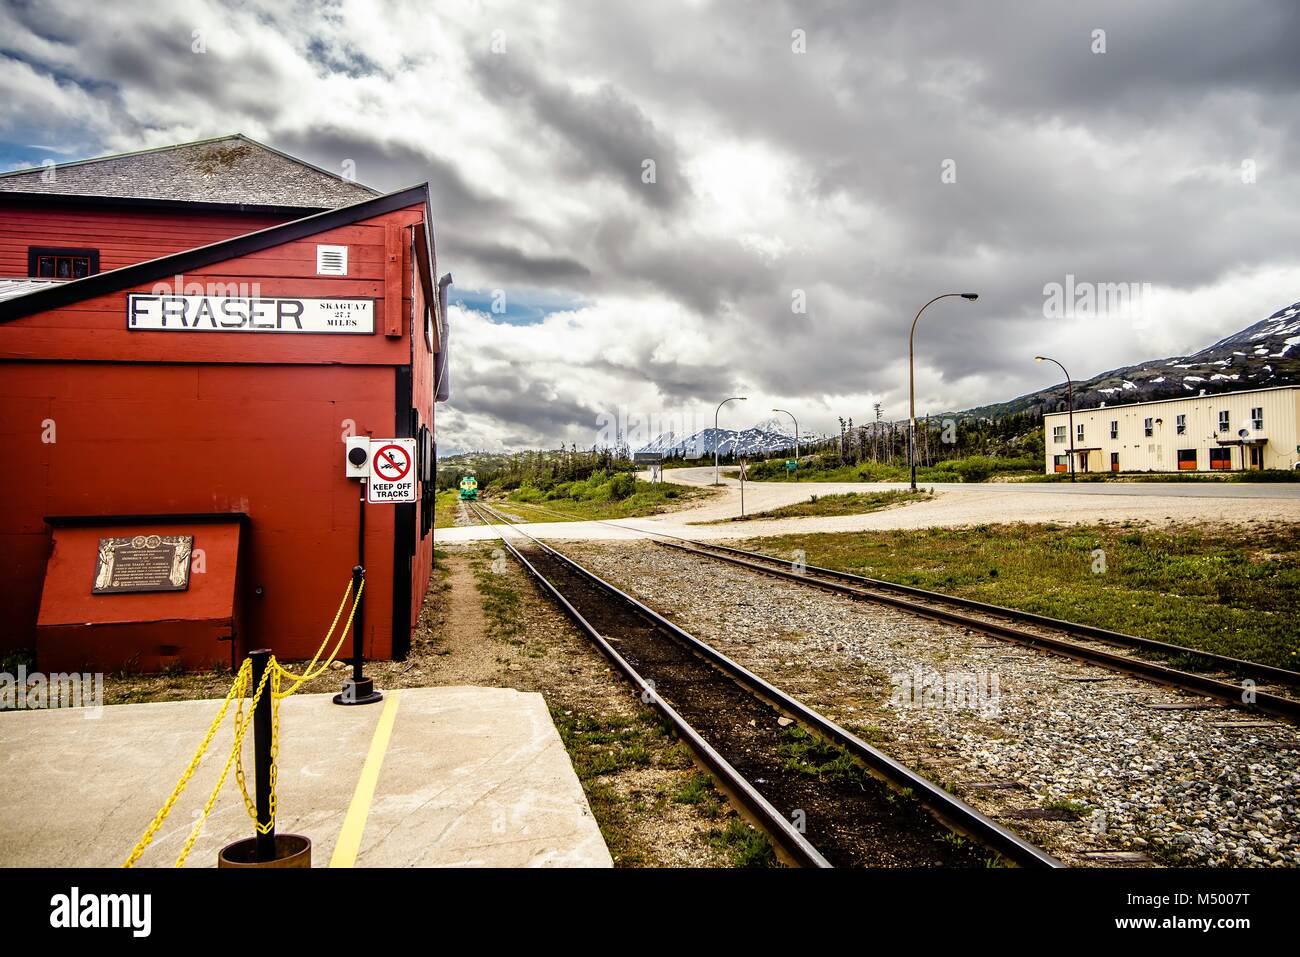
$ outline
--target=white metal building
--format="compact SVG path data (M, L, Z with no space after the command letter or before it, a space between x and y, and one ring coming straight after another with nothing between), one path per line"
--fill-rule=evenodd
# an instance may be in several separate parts
M1074 434L1070 434L1070 415L1064 411L1044 415L1046 472L1069 472L1071 454L1076 472L1123 471L1223 471L1250 469L1292 469L1300 466L1300 386L1286 386L1233 392L1074 410L1073 416Z

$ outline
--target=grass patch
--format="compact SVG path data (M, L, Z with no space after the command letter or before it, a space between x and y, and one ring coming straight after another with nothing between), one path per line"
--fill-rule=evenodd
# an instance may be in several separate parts
M561 709L552 705L551 714L610 852L618 867L642 867L659 865L638 837L641 832L635 819L648 813L643 800L634 800L615 784L617 774L650 768L684 771L693 767L690 755L674 737L669 727L651 715L639 713L627 717ZM708 810L707 817L712 818L721 813L722 807L706 775L693 774L671 798L682 803L700 803ZM708 788L691 785L695 777L703 777ZM688 790L694 800L682 800L681 795Z
M891 490L882 492L823 495L812 494L808 501L796 503L770 510L706 522L699 522L690 524L723 524L731 522L795 517L853 515L868 513L900 505L931 499L933 495L926 491Z
M599 471L587 480L559 484L546 491L527 486L521 487L489 502L495 507L531 522L553 522L613 519L648 516L677 508L682 503L714 495L713 490L663 483L644 482L627 473L620 473L608 478Z
M1164 641L1196 651L1212 652L1294 669L1300 668L1300 526L1283 522L1238 529L1179 526L1136 529L1132 523L1101 523L1083 526L1018 524L844 533L796 534L752 539L744 546L779 556L802 550L808 563L979 600Z
M791 771L814 777L821 781L844 782L866 787L871 779L869 773L844 750L813 735L797 725L791 725L782 731L778 752L785 757L785 767Z
M927 483L981 482L1000 477L1026 477L1043 473L1043 463L1040 459L968 456L947 460L929 465L917 465L917 481ZM905 463L862 462L855 464L840 464L837 456L822 454L800 462L797 480L815 482L906 482L910 480L910 470ZM786 482L793 480L784 468L784 461L775 459L753 464L748 470L749 480Z
M714 829L710 835L710 843L716 848L726 853L732 866L742 868L770 868L779 866L776 855L767 836L754 828L739 817L731 817L724 827Z
M435 528L447 528L455 526L455 519L459 510L459 490L444 490L436 493L434 500L434 510Z
M519 616L521 594L512 576L503 573L503 567L507 560L501 548L480 548L471 555L470 562L489 627L491 637L517 644L522 643L523 628Z

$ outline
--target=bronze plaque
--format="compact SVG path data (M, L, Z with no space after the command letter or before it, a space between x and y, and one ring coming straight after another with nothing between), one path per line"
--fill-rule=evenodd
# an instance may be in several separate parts
M133 537L100 538L93 589L92 594L188 590L193 537L178 535L138 535Z

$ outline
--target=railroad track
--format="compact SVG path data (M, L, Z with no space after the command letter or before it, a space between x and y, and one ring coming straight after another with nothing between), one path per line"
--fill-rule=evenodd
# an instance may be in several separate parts
M1251 708L1300 721L1300 699L1283 692L1300 689L1300 673L1260 663L1215 654L1018 610L783 559L770 555L716 544L657 540L658 545L855 598L868 600L923 617L1101 666L1240 707ZM1143 652L1169 656L1190 656L1205 663L1207 673L1181 669L1139 656Z
M1300 672L1208 652L915 587L800 563L758 552L684 538L656 530L644 529L660 545L851 597L878 602L900 610L997 638L1083 661L1229 704L1300 721ZM1167 658L1184 657L1202 664L1200 671L1178 668L1139 656L1145 653ZM600 521L622 529L630 526ZM526 507L549 512L538 505Z
M983 866L992 860L1028 867L1060 867L1060 862L922 776L875 749L839 725L776 688L559 551L530 536L483 502L470 504L477 519L495 528L507 549L640 692L643 701L658 710L710 771L723 789L773 840L784 858L800 866Z

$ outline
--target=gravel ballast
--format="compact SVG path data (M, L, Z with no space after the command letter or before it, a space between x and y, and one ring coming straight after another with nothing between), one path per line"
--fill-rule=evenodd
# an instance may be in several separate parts
M1126 676L875 605L639 542L610 545L563 543L559 547L744 665L960 796L985 813L1075 866L1157 863L1199 866L1300 866L1300 728Z

